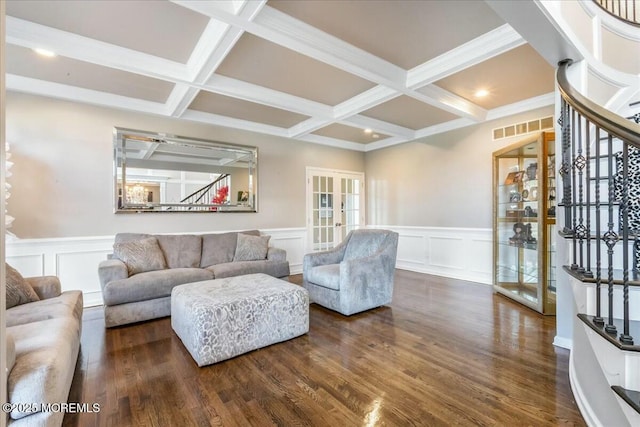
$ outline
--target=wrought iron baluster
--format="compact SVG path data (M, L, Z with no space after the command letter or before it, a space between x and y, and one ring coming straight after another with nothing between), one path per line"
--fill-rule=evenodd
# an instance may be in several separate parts
M613 214L613 205L615 197L613 173L613 138L611 134L608 134L608 151L607 155L608 167L608 229L603 236L603 240L607 246L608 264L608 319L605 328L606 332L613 334L617 333L616 327L613 323L613 260L614 248L619 239L618 234L614 231Z
M628 165L629 161L629 147L627 142L623 142L623 170L622 193L621 210L622 208L622 219L623 263L623 332L619 338L622 343L627 344L633 344L633 339L629 333L629 252L628 243L629 231L628 227L629 223L628 219L629 209L629 169Z
M583 144L585 143L582 137L582 117L579 113L577 116L577 132L578 138L574 140L574 145L577 145L577 155L574 159L574 167L577 171L578 195L578 204L577 208L578 212L578 219L577 226L574 227L575 233L578 240L578 257L579 261L577 267L577 271L581 273L585 273L584 250L584 242L588 235L587 230L584 224L584 214L585 210L584 195L584 170L587 162L583 154ZM575 173L574 175L574 186L575 184Z
M591 143L590 132L590 121L585 118L585 126L586 162L585 160L586 168L585 180L586 192L586 268L583 274L587 277L593 277L593 273L591 269L591 214L592 210L591 197L591 164L590 160L591 156L591 151L590 147Z
M595 215L596 263L596 315L593 319L593 322L597 325L601 327L604 325L604 321L601 316L601 243L601 212L600 189L600 180L601 176L600 167L600 156L601 152L600 147L600 128L596 126L595 167L595 209L596 217Z
M575 189L577 188L577 176L576 171L577 167L576 156L576 137L575 133L576 113L575 109L571 109L571 165L572 187L572 227L571 225L572 233L572 245L573 261L571 267L572 270L578 270L579 266L577 262L577 257L578 253L577 244L578 233L577 226L577 197Z

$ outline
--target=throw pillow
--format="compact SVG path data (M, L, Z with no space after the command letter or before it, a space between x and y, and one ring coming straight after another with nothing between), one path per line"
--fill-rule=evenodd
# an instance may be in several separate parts
M40 300L40 299L31 286L23 277L19 272L9 265L5 263L6 273L6 309L19 305Z
M129 276L139 273L150 271L166 269L167 267L164 255L155 236L143 239L114 243L114 252L115 256L126 264Z
M263 236L255 236L239 233L237 237L237 244L235 254L233 261L249 261L262 260L266 259L268 248L268 244L271 236L267 235Z

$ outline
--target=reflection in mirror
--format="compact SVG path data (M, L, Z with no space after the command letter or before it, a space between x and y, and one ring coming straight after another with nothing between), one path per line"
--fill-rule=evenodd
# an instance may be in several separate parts
M119 128L114 128L115 212L257 212L257 147L245 146L151 132Z

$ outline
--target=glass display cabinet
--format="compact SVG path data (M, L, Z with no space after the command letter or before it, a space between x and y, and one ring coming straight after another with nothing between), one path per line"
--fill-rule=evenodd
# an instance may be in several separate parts
M555 315L556 299L556 282L554 261L555 243L556 184L555 173L554 132L544 132L532 136L512 145L493 153L493 182L494 202L493 206L494 254L494 291L513 299L543 314Z

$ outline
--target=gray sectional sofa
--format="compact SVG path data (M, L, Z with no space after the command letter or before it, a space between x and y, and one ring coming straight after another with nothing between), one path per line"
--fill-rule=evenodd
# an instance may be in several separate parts
M285 250L267 246L269 236L261 236L259 230L198 235L156 235L132 233L123 233L116 235L113 256L100 263L98 271L103 295L106 328L167 316L170 316L171 292L175 286L193 282L257 273L264 273L274 277L287 279L290 272Z
M64 412L41 412L42 404L59 404L67 401L79 353L83 307L83 297L80 291L62 291L58 278L53 276L25 278L40 300L14 306L6 310L7 341L6 346L8 370L8 402L17 406L8 416L8 426L14 427L61 426L63 420Z

